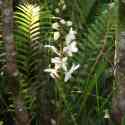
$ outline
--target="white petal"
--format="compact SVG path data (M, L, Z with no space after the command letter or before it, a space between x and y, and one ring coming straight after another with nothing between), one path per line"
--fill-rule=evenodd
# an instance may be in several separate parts
M61 18L60 23L64 25L66 22L63 18L62 20Z
M70 70L68 71L72 74L74 72L75 64L72 64L72 66Z
M78 65L72 64L72 66L70 70L70 72L73 72L79 68L80 67L79 63Z
M50 72L50 73L54 71L54 69L45 69L44 72Z
M55 64L61 63L61 61L60 57L55 57L51 59L52 64L53 63L57 63Z
M55 64L55 67L53 67L57 70L59 70L61 68L61 64Z
M65 39L66 41L67 46L69 44L74 40L76 39L76 36L73 34L69 34L71 33L67 34Z
M61 59L60 57L55 57L51 59L51 63L55 64L55 69L59 69L62 68L65 72L67 69L67 59L69 58L65 57Z
M60 54L55 46L47 45L43 46L46 48L51 48L53 52L57 54L57 55L61 55Z
M59 8L56 8L55 11L58 15L60 12Z
M76 31L73 31L72 27L71 27L69 32L66 36L65 40L67 45L69 44L76 39Z
M70 45L70 50L73 52L78 52L78 49L76 45L76 42L72 42Z
M71 21L67 21L67 26L70 26L68 27L72 26L72 22Z
M71 74L68 72L66 72L65 75L64 81L66 82L71 78Z
M49 72L51 77L55 79L55 78L59 78L58 71L57 69L53 69L49 68L51 69L45 69L44 72Z
M66 5L65 3L62 7L63 11L64 10L66 9Z
M56 76L52 73L50 73L50 76L54 79L56 79Z
M80 66L79 64L74 66L74 71L78 69Z
M73 55L71 49L70 51L69 47L64 47L63 50L63 52L67 54L67 55L71 57Z
M59 27L59 23L55 22L57 23L53 23L52 26L52 28L58 30L60 26Z
M69 59L66 57L64 57L63 60L65 62Z
M78 49L76 45L76 44L75 40L74 42L71 42L70 44L63 48L63 52L67 54L68 56L72 56L72 54L78 52Z
M71 69L67 72L65 72L65 76L64 81L66 82L72 77L72 73L80 67L79 63L78 65L72 64L72 65Z
M57 41L60 37L60 33L58 32L54 32L54 40Z
M71 26L69 33L72 34L76 35L77 34L76 30L75 32Z

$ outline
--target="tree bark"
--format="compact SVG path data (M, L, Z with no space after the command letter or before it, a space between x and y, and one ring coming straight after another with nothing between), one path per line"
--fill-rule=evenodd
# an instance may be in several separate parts
M114 93L113 100L113 117L116 124L119 125L121 124L125 114L125 1L123 0L119 0L118 19L118 25L117 29L118 31L116 37L117 35L116 45L115 62L116 67L114 75L115 75L116 83L116 92Z
M0 2L2 9L2 14L3 32L3 40L5 45L6 57L6 63L7 81L9 91L11 94L14 101L15 109L15 119L16 125L29 125L30 123L30 121L28 113L26 110L23 99L21 97L19 94L18 87L19 89L19 81L17 79L18 74L17 70L16 59L16 47L13 36L13 18L13 0L1 0Z

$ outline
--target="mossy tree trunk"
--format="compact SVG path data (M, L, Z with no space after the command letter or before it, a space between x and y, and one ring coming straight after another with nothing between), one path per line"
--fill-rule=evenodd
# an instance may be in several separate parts
M113 117L116 124L119 125L121 124L123 119L125 115L125 1L123 0L119 0L118 16L118 20L117 35L116 45L115 62L116 66L115 73L116 91L113 98Z
M15 119L16 125L29 125L30 123L29 115L28 114L24 105L24 101L23 100L19 94L18 87L19 89L19 81L17 79L18 74L17 70L16 59L16 47L13 36L13 28L14 30L13 23L13 0L2 0L1 2L2 14L3 32L3 40L5 45L6 57L6 67L7 79L8 91L10 92L12 97L14 101L15 111Z

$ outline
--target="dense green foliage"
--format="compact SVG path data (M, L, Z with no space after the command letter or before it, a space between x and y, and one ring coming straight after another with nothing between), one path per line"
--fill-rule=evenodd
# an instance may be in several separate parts
M15 24L14 34L15 38L17 55L17 64L19 73L18 78L20 85L19 89L20 93L24 99L28 111L31 112L32 120L33 125L41 125L42 119L41 120L42 115L46 113L50 115L50 120L54 119L58 121L58 119L62 119L62 125L105 125L108 120L104 118L106 110L111 114L111 100L113 92L112 88L113 84L113 68L115 37L116 30L117 12L117 5L116 1L108 2L105 0L97 1L99 0L91 0L91 2L88 0L71 0L73 1L65 0L66 10L60 15L56 14L54 10L58 8L58 4L59 0L42 0L33 4L26 2L28 3L19 4L14 14ZM55 82L48 74L44 72L44 69L48 67L51 58L53 54L46 48L45 49L44 45L49 44L53 44L53 30L51 27L52 24L56 19L52 17L56 16L60 16L65 19L73 21L73 26L77 31L77 39L79 51L75 54L70 63L73 61L80 64L80 68L74 73L72 79L66 83L62 80ZM5 71L5 53L3 44L2 39L0 33L0 101L4 100L4 95L7 95L6 80ZM9 104L2 104L7 108L0 107L0 114L4 113L4 110L11 110L13 113L13 104L10 100Z

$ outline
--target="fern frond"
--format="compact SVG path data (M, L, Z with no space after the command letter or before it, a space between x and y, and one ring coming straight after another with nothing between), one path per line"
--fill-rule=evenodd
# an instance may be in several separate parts
M36 73L36 68L38 61L39 46L40 36L40 22L39 18L40 14L40 7L36 5L26 4L22 5L20 5L17 7L17 11L15 13L15 22L17 27L15 31L15 35L17 51L17 65L19 70L20 76L20 81L21 79L20 85L22 86L21 88L21 92L25 95L25 96L30 94L27 93L23 93L24 91L27 92L28 92L27 89L29 89L31 84L35 82L37 76ZM25 83L25 87L23 87L24 85ZM23 84L22 82L23 80Z

